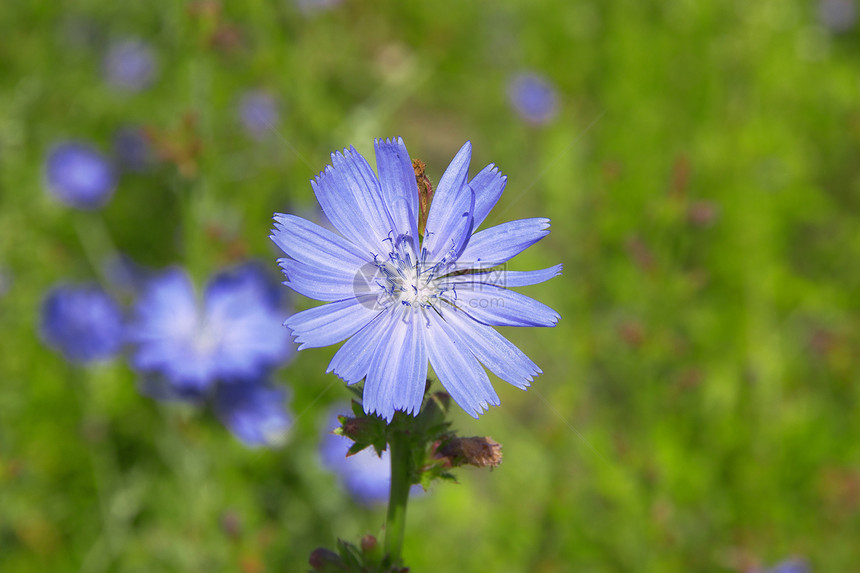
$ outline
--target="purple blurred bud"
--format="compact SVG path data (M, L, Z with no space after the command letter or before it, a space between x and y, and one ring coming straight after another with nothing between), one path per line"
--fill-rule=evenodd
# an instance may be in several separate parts
M347 571L346 567L338 554L330 550L323 548L317 548L311 554L309 558L309 564L315 572L322 573L328 573L343 572Z
M154 161L154 154L150 143L142 129L135 127L125 127L120 129L114 134L113 143L113 154L116 164L121 170L135 172L145 171Z
M138 92L148 87L155 78L157 71L157 62L155 54L149 44L135 39L129 39L112 44L109 48L104 60L103 67L104 75L107 82L115 88L132 92Z
M53 288L44 299L41 310L40 327L41 336L46 345L62 353L67 360L74 363L87 363L111 358L121 349L123 332L122 315L119 306L109 295L96 285L73 286L69 285L60 285Z
M275 98L269 93L258 90L253 90L244 93L240 98L238 104L238 116L241 124L247 134L256 139L263 139L271 135L277 128L280 121L280 115Z
M527 121L534 124L546 124L556 117L559 104L557 90L545 77L534 73L519 73L511 78L508 83L507 93L511 105L520 116Z
M83 210L95 210L105 205L113 194L116 184L116 177L113 167L106 157L88 145L75 142L66 142L55 145L49 152L45 164L45 178L48 191L64 204Z
M822 24L832 32L837 33L844 33L849 31L855 27L858 14L856 0L820 0L818 6L818 17Z

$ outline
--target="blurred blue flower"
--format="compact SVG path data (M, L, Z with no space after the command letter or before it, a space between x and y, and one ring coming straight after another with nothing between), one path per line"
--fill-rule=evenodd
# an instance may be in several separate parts
M789 559L771 568L767 569L764 573L809 573L810 569L808 565L804 560L798 559Z
M48 346L62 353L68 361L81 364L111 358L119 352L123 341L123 324L121 308L109 295L96 285L58 285L48 293L42 304L40 323L40 333L43 340Z
M444 388L465 411L475 417L499 400L481 363L505 381L525 389L541 369L491 326L555 326L560 316L548 306L504 287L535 285L560 274L561 265L530 272L492 271L548 234L549 219L541 218L513 221L475 233L501 195L506 180L492 164L467 182L472 146L467 142L454 158L437 186L421 244L418 235L418 190L412 162L401 139L375 141L378 178L364 158L352 148L332 155L332 165L311 182L319 204L340 235L294 215L276 214L272 239L288 256L278 260L288 280L284 283L302 295L330 303L297 313L285 322L302 348L327 346L349 339L337 352L327 368L351 385L364 379L363 402L365 412L378 414L390 421L396 409L417 415L422 403L429 361Z
M214 399L214 408L217 416L228 429L244 444L251 447L283 445L286 441L292 420L285 407L286 394L283 389L267 385L259 381L222 383L217 386Z
M155 78L157 71L157 62L155 53L149 44L137 39L128 39L111 44L103 62L103 69L105 80L114 87L131 92L138 92L148 87Z
M280 120L280 116L277 103L272 95L266 92L258 90L253 90L244 93L240 98L238 104L238 115L241 124L248 135L256 139L263 139L269 136L276 130Z
M510 78L508 85L508 96L510 103L517 113L527 121L534 124L546 124L555 118L558 112L558 94L554 85L543 76L533 73L519 73Z
M818 16L822 24L832 32L837 33L844 33L853 29L856 25L858 14L856 0L819 0L818 7Z
M95 210L105 205L111 197L116 187L116 176L110 161L100 153L88 145L76 142L65 142L53 146L48 153L45 165L45 175L46 187L51 194L65 204L82 210Z
M211 388L216 380L227 381L256 380L262 377L272 368L284 362L293 351L288 334L281 325L283 314L278 289L257 265L247 264L236 269L216 275L207 285L202 301L198 301L191 281L186 272L177 268L170 269L149 281L135 306L133 318L128 330L128 339L134 346L131 361L134 368L145 373L161 374L180 391L196 392Z
M154 162L154 152L142 129L135 127L125 127L120 129L114 134L113 143L113 154L115 162L123 171L139 172L145 170Z
M389 493L391 477L390 454L387 449L379 457L371 446L354 455L347 457L347 453L353 442L349 438L331 433L335 429L340 426L338 415L352 415L347 406L337 406L328 417L327 429L320 443L320 457L324 466L335 474L354 500L365 505L371 505L387 501ZM412 486L411 495L418 495L423 491L420 486Z

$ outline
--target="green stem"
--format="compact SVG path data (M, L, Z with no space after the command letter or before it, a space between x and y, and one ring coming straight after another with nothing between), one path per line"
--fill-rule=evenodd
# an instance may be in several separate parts
M400 425L399 430L389 433L389 442L391 466L391 485L385 532L385 552L389 555L392 564L399 564L402 559L402 548L404 539L406 511L410 487L411 450L409 437Z

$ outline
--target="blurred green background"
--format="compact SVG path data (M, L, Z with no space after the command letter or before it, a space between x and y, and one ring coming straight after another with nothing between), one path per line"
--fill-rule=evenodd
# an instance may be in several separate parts
M586 0L543 2L276 2L36 0L4 3L0 13L0 319L0 571L304 571L311 549L381 530L385 509L357 507L318 462L316 449L326 407L349 396L343 384L323 371L335 348L304 351L277 376L291 387L295 425L289 444L277 450L248 450L207 413L158 404L137 394L135 377L122 360L77 370L41 344L37 331L38 304L55 281L98 279L106 257L116 250L151 268L184 263L198 279L249 255L274 264L277 254L267 238L273 211L312 213L315 203L308 181L329 162L329 152L353 144L372 160L372 138L400 135L435 182L465 139L473 142L472 174L492 161L508 176L507 190L486 224L524 217L551 216L553 234L512 262L518 271L565 263L564 276L524 290L563 315L557 328L503 331L545 370L526 394L494 380L503 403L476 421L458 411L454 419L462 435L489 435L504 445L505 462L494 472L460 471L460 485L441 484L409 505L405 559L414 571L748 572L796 555L821 572L860 571L860 465L857 364L860 303L860 37L849 12L840 22L815 0L724 1ZM44 159L51 144L66 139L85 140L108 154L117 129L142 127L156 151L147 170L122 174L115 196L104 210L88 214L60 205L43 190ZM131 37L150 45L156 65L143 89L118 89L103 77L107 46ZM522 71L539 74L556 87L558 113L540 125L524 120L509 102L509 81ZM263 90L280 112L270 133L251 137L242 129L236 106L247 90Z

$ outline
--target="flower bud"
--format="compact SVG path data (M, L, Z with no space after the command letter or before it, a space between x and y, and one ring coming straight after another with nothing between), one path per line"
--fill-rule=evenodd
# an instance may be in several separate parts
M477 467L497 467L502 461L501 445L488 437L476 437L460 438L455 437L441 443L436 451L436 458L447 458L452 467L455 467L468 464Z

